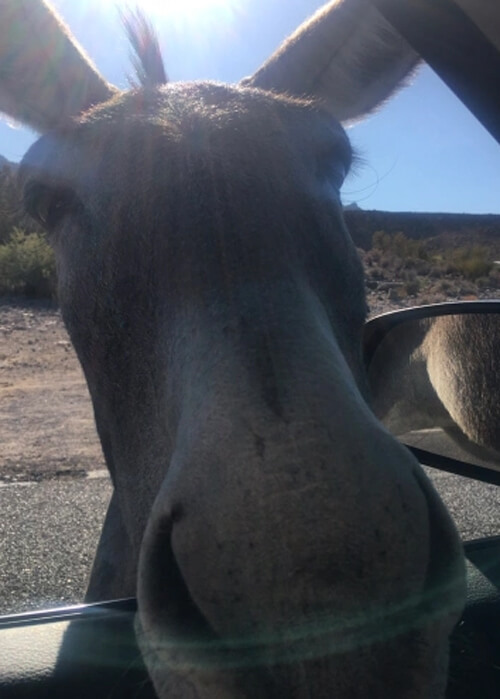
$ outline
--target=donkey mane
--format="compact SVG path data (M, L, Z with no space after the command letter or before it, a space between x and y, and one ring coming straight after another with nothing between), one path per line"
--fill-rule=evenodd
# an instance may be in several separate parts
M133 51L131 58L139 85L143 87L153 87L168 84L168 79L162 57L157 33L146 16L141 10L137 9L136 11L128 10L120 13L120 17ZM130 79L132 86L137 86L134 80Z

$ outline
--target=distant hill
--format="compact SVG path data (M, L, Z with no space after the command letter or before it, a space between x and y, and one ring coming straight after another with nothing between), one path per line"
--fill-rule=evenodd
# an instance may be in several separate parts
M357 209L344 209L344 215L348 229L357 247L367 250L371 248L373 232L382 231L391 234L402 232L407 237L413 239L436 238L436 242L441 242L445 237L448 245L480 244L489 246L500 252L500 215L495 215L428 213L368 211Z

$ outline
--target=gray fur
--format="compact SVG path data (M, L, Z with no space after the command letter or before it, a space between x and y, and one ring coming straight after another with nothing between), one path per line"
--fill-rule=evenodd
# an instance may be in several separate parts
M465 313L456 315L446 315L430 319L402 323L386 335L377 350L369 369L374 411L392 433L399 436L420 430L441 428L471 456L473 462L478 458L499 463L500 457L500 418L498 402L498 391L500 387L500 359L498 353L500 342L500 316L493 313Z

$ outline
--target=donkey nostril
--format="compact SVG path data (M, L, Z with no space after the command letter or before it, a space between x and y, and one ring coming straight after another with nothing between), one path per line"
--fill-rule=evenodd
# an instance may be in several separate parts
M206 621L191 596L188 585L179 564L172 545L173 527L182 517L185 521L185 507L179 502L171 507L169 515L163 515L150 523L143 542L139 564L138 589L139 615L144 628L153 629L163 637L168 638L173 643L196 639L205 639L213 636Z
M170 519L173 524L177 523L184 517L185 513L184 507L181 503L177 503L171 507L171 512Z

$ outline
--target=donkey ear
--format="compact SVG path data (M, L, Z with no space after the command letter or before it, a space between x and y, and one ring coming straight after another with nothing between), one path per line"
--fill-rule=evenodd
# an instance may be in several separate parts
M344 122L359 118L371 112L386 100L415 68L419 60L417 55L406 42L379 13L368 0L334 0L321 9L309 20L303 24L253 76L242 81L242 85L255 87L297 97L306 97L319 100L337 120Z
M118 91L103 79L50 6L43 0L0 0L0 111L38 131L43 132L62 124L70 117L81 113L93 105L107 100Z

